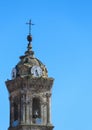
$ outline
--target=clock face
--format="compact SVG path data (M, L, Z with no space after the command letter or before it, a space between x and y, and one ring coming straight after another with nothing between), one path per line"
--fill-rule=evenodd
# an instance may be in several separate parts
M12 79L16 78L16 68L13 68L12 71Z
M31 74L33 74L33 76L38 77L42 76L42 69L38 66L33 66L31 69Z

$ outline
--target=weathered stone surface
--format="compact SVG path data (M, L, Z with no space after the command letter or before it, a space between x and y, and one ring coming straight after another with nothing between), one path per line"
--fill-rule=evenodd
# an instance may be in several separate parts
M19 126L15 128L10 128L7 130L53 130L54 126L49 126L37 125L22 125L20 126Z
M44 77L36 78L37 77L33 78L29 77L25 77L23 78L17 78L13 80L10 80L6 81L6 85L8 90L10 93L17 90L18 88L19 90L18 91L22 89L26 89L25 88L31 91L32 92L42 92L50 90L52 88L53 82L54 79L52 78L42 78Z

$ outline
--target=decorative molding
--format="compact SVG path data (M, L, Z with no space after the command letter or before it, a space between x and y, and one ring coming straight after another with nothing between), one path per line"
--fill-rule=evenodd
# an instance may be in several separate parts
M35 78L29 77L29 79L27 75L26 77L21 78L19 77L13 80L10 80L6 81L7 88L9 92L10 93L16 90L23 89L21 88L25 88L28 87L26 88L30 90L31 91L39 93L37 92L43 92L51 90L53 84L53 80L55 79L51 78L45 78L41 77L37 78L33 77Z

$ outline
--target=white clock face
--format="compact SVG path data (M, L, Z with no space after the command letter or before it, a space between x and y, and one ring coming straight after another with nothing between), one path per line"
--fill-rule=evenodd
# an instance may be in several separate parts
M42 69L38 66L33 66L31 69L31 75L32 73L35 77L39 77L42 76Z
M14 67L12 70L12 79L16 78L16 69Z

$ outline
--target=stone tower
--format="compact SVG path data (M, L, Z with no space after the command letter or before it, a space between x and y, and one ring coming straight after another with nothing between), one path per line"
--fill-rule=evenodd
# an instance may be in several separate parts
M27 50L24 55L20 57L20 60L18 64L13 68L12 73L12 79L6 81L6 85L9 93L10 109L10 125L8 129L9 130L53 130L53 126L51 122L51 98L53 81L54 79L48 77L48 73L46 68L44 64L34 56L34 52L32 51L32 47L31 43L32 41L32 37L30 33L27 37L28 43L28 44Z

